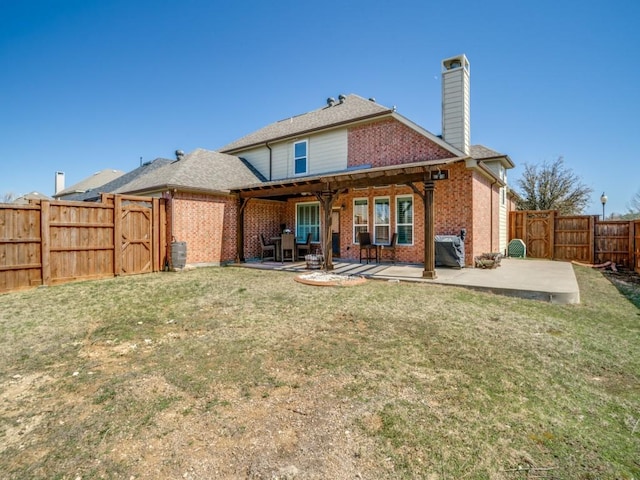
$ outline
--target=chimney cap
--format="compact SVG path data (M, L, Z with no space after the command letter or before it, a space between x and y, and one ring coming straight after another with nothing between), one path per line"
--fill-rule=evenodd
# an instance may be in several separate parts
M461 54L456 56L448 58L442 61L443 72L453 70L460 68L463 68L468 71L469 69L469 64L468 60L464 54Z

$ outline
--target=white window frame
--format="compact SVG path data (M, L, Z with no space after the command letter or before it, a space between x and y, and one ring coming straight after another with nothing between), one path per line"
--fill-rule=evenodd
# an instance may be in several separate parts
M294 176L303 175L308 174L309 168L309 142L307 138L303 140L295 141L293 144L293 172ZM300 144L305 144L305 155L296 156L296 146ZM296 171L297 161L304 159L304 171L300 172Z
M373 202L373 206L374 210L373 215L373 231L372 242L378 244L388 244L391 239L391 200L389 196L381 196L379 197L374 197ZM382 205L386 205L386 222L382 221L385 220L379 216L378 204ZM386 228L386 239L384 235L379 235L379 228L382 229Z
M415 237L415 200L414 195L399 195L395 197L395 232L399 234L399 233L400 227L410 227L411 231L411 242L402 242L400 235L398 235L397 241L397 245L412 246L414 245ZM409 223L406 222L402 223L400 221L400 213L399 202L404 199L410 199L412 204L411 213L411 222Z
M312 242L320 242L321 229L320 208L320 202L300 202L296 203L295 216L295 236L301 241L306 241L307 234L310 230L312 234ZM300 207L317 207L317 224L305 224L304 227L305 227L304 231L301 230L300 215Z
M364 232L368 231L369 227L369 199L366 197L362 197L358 198L353 198L353 244L359 244L359 232ZM362 206L364 207L364 214L363 218L364 222L357 222L358 218L356 215L359 213L357 207ZM364 205L357 205L357 202L364 202Z

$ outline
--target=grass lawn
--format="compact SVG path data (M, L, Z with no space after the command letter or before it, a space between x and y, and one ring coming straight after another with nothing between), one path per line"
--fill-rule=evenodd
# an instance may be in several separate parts
M0 295L0 473L6 479L208 479L212 478L289 479L396 478L453 479L640 479L640 310L599 272L575 266L583 303L576 305L557 305L435 285L370 281L354 287L315 287L294 282L294 274L228 267L145 275L71 284Z

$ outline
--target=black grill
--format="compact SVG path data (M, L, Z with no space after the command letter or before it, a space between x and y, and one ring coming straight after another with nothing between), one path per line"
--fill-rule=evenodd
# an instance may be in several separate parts
M435 267L446 267L461 268L465 266L465 254L464 239L466 231L462 230L460 235L435 235Z

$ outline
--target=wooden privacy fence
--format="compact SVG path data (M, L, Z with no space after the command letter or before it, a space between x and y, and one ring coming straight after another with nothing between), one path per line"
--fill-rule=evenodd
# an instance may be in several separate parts
M574 216L561 216L555 211L511 211L510 215L509 230L509 240L517 238L523 240L527 248L527 257L593 263L602 263L608 260L640 272L640 220L628 221L614 220L600 221L597 216L578 215Z
M50 285L80 280L153 272L163 269L166 256L166 213L164 200L157 198L111 195L104 194L100 203L67 201L38 201L28 205L0 204L0 292L43 285Z

